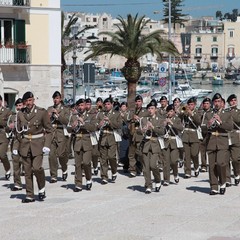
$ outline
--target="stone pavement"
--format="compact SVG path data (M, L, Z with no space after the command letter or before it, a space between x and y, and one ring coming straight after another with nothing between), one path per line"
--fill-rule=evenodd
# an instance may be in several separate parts
M59 181L54 184L46 183L46 191L47 197L45 201L26 204L22 204L21 200L25 195L25 191L11 192L12 176L10 181L3 180L4 172L1 164L0 169L1 184L0 197L0 239L15 240L36 240L40 239L55 240L73 240L77 239L90 240L96 239L103 240L186 240L235 240L240 239L240 186L228 187L225 195L209 196L208 173L200 173L199 178L183 179L183 169L180 169L180 182L177 186L174 182L167 187L162 187L159 193L153 192L147 196L145 192L143 175L135 178L129 178L120 168L116 183L110 183L106 185L101 185L99 176L93 176L93 186L91 191L84 190L78 193L73 192L74 184L74 169L73 160L69 160L69 176L66 182ZM46 171L47 181L49 180L48 162L45 156L44 164ZM35 186L36 198L38 190ZM61 176L61 170L58 175Z

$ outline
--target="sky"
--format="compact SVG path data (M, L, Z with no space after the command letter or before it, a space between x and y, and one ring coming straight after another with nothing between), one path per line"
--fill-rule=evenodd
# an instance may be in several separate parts
M114 18L120 15L125 18L128 13L135 15L137 12L140 16L144 15L153 19L157 20L162 18L163 14L163 5L162 0L98 0L89 0L85 1L81 0L61 0L61 7L63 11L74 11L90 13L106 13L111 14ZM240 0L184 0L183 3L184 5L182 13L190 15L194 17L209 16L214 16L215 18L216 11L220 10L223 14L227 12L232 12L232 9L239 9L240 14Z

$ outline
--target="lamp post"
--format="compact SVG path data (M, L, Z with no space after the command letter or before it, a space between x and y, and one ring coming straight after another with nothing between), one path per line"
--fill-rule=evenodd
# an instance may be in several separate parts
M169 66L168 70L169 74L169 102L172 102L172 74L171 59L171 54L169 54ZM168 0L169 6L168 21L168 39L171 40L171 0ZM174 83L175 85L175 82Z
M78 25L73 25L71 28L71 32L73 36L73 57L72 55L73 63L73 103L76 103L76 58L77 60L76 50L77 44L76 39L76 35L78 32Z

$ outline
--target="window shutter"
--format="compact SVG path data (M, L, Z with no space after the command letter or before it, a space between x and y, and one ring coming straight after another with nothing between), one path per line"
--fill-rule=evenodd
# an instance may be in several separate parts
M18 46L20 44L26 44L25 33L25 20L15 20L14 25L14 43L16 44L14 58L14 62L17 63L26 63L27 55L27 49L23 49Z

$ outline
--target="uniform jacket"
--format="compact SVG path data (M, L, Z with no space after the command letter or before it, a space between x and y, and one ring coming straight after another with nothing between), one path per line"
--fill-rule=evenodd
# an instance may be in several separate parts
M47 110L49 114L51 123L53 128L53 139L58 142L61 142L66 140L66 137L64 133L64 127L65 129L69 121L69 117L70 113L69 108L68 108L61 104L57 105L59 106L49 106ZM52 114L52 110L56 108L59 115L57 119L55 116L57 115Z
M240 110L236 107L232 108L231 108L230 112L233 120L233 129L230 134L232 144L236 145L237 143L239 146L240 142Z
M34 105L30 113L28 114L25 108L18 112L17 117L16 129L18 133L18 138L20 142L19 150L20 154L24 157L28 155L29 151L31 151L32 156L37 156L42 154L42 150L44 146L50 148L51 143L52 139L52 128L47 110L43 108L38 107ZM31 139L31 135L37 135L40 134L44 134L43 137L35 138ZM24 132L20 133L22 129L26 129Z
M7 122L9 117L12 113L11 110L2 106L0 109L0 143L8 142L9 141L6 135L7 126Z
M217 115L219 115L222 122L222 124L213 126L209 128L208 129L208 133L206 141L207 145L207 149L208 151L212 150L221 149L229 149L228 135L228 131L231 131L233 128L233 123L231 115L232 114L228 111L223 110ZM213 117L214 113L213 109L212 111L207 113L206 116L206 120L208 121Z

